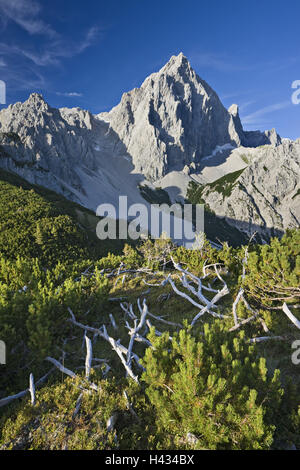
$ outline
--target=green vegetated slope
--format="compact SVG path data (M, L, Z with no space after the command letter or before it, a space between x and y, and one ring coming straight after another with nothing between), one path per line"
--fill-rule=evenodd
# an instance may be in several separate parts
M55 368L37 389L35 406L31 406L29 394L0 408L0 449L261 449L299 447L300 424L299 405L299 367L291 361L292 342L300 339L299 331L282 311L283 301L287 303L295 316L300 318L299 305L300 253L300 231L287 232L281 240L273 239L269 245L250 245L247 261L246 276L242 277L245 247L233 248L225 243L222 250L215 250L206 241L201 249L192 251L174 246L170 240L146 241L136 246L118 245L106 247L94 238L90 212L42 188L34 187L13 175L2 172L1 176L0 295L0 338L7 344L7 364L0 366L0 399L27 389L30 372L36 381L53 368L46 358L51 356L77 375L68 378ZM133 350L140 360L133 359L131 366L137 381L127 376L124 366L109 342L95 332L104 325L109 336L128 348L130 341L129 328L135 325L127 310L140 318L139 299L142 305L144 298L150 313L147 326L139 331L153 346L135 341ZM182 285L181 275L172 260L197 277L206 275L202 282L206 289L202 292L210 301L227 283L228 293L221 298L215 316L206 313L191 327L192 320L199 312L197 296ZM93 342L92 372L89 381L85 377L85 330ZM250 309L241 301L236 308L240 327L234 330L232 306L241 286ZM249 343L249 339L263 336L282 337L261 343ZM70 309L81 326L70 322ZM178 290L189 295L193 302L177 294ZM218 262L217 271L212 267L204 267ZM113 316L116 326L112 323L109 313ZM107 426L109 418L115 424ZM252 321L241 323L252 316Z
M37 257L48 265L55 265L57 261L85 259L89 258L93 259L111 252L118 251L122 248L122 242L100 241L96 236L96 226L99 220L93 212L43 187L30 184L19 176L0 169L0 252L9 259L19 256Z
M201 198L205 190L212 192L217 192L221 194L224 198L230 196L231 193L239 177L243 173L244 169L243 169L225 175L211 183L207 183L206 185L200 185L194 182L191 182L188 191L187 196L189 200L193 203L197 203Z
M231 192L238 178L244 170L241 170L224 176L212 183L205 185L201 185L193 181L190 182L188 188L186 198L189 203L194 204L203 204L205 209L204 218L204 228L206 236L211 240L218 243L223 242L227 242L236 247L241 245L247 243L247 237L240 231L231 225L223 218L217 217L206 202L203 194L205 190L216 191L223 195L223 197L230 195Z

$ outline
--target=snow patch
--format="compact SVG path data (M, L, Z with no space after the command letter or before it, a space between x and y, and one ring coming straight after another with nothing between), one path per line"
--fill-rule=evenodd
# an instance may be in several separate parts
M235 147L230 144L225 144L221 146L217 146L213 151L211 155L203 157L201 160L202 161L204 161L212 158L217 155L217 154L227 150L233 150Z

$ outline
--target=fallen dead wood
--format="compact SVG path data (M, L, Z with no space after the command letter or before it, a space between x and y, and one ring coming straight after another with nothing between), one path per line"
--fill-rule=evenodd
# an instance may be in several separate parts
M0 407L4 406L15 400L19 398L23 398L27 393L31 393L30 388L25 389L27 390L22 391L17 394L6 397L0 400ZM36 382L34 386L34 398L35 396L35 388L42 384L55 369L56 368L52 368L52 369ZM32 391L33 393L33 388ZM33 396L32 394L31 397Z

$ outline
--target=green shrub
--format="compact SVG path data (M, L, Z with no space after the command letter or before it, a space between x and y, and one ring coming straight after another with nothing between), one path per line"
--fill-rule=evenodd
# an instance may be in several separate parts
M158 429L162 436L168 436L174 448L190 448L186 435L191 432L197 439L196 448L215 449L268 449L272 445L275 428L276 416L280 408L283 393L277 369L272 376L268 375L265 358L259 356L255 347L246 343L243 333L229 334L217 320L213 325L204 325L204 335L194 338L187 330L183 330L170 340L168 332L157 338L153 331L149 338L155 348L147 349L144 360L146 371L142 377L147 386L146 392L155 409Z
M281 240L277 238L272 239L270 245L254 245L249 256L244 285L248 297L253 305L261 309L262 316L268 319L268 326L274 331L284 328L290 322L281 310L283 303L299 304L300 294L300 230L290 230L284 235ZM294 314L300 313L299 308L292 310Z
M66 265L59 263L52 269L45 270L39 260L35 259L30 260L19 258L15 261L6 260L0 257L0 323L1 339L7 344L7 365L2 367L1 389L14 390L18 387L23 388L27 373L23 364L30 363L33 371L39 370L39 366L47 355L56 354L57 348L70 333L70 325L67 321L69 306L80 319L87 311L96 312L106 301L108 290L108 280L97 273L93 277L77 276L81 271L78 265L78 271L75 278L72 270Z

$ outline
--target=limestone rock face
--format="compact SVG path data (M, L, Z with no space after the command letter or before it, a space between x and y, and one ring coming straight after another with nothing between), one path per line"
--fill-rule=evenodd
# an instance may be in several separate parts
M264 145L272 145L276 146L281 144L281 139L274 128L271 130L263 132L259 131L244 131L244 137L242 141L243 146L248 147L254 147L252 148L258 147Z
M239 114L239 110L238 105L234 104L227 110L232 116L235 128L240 138L240 143L245 147L251 147L255 148L264 145L272 145L276 146L281 144L281 139L274 128L270 130L264 132L258 131L244 131L241 122Z
M154 180L173 170L181 170L187 165L200 162L202 157L211 154L216 147L231 144L236 146L240 145L242 136L242 129L237 129L233 115L224 108L217 95L204 80L199 78L184 55L180 54L172 57L168 63L157 73L150 75L144 82L141 87L124 94L120 103L108 113L102 113L98 117L107 121L123 142L132 158L136 170L144 174L147 178Z
M18 174L30 182L44 186L94 210L101 203L117 203L119 195L128 195L129 203L145 202L138 188L146 179L156 185L160 182L176 196L184 197L189 181L207 182L200 173L205 171L211 181L233 168L246 168L237 181L224 196L210 186L204 187L203 198L219 217L226 217L240 229L250 233L256 225L261 233L271 233L271 229L281 230L299 224L299 167L300 143L280 138L274 129L264 132L256 131L248 132L243 130L237 104L226 110L215 93L206 82L197 75L183 54L173 57L160 71L149 76L140 87L124 94L120 103L109 112L95 116L79 108L53 108L47 104L41 95L34 93L23 103L16 103L0 111L0 167Z
M223 182L222 187L216 183L204 186L202 197L217 216L226 218L227 222L250 235L256 231L263 236L280 235L288 228L300 228L300 140L293 142L286 141L276 147L270 146L259 149L250 149L251 162L234 182L231 175L227 175L227 183Z
M79 108L71 109L53 109L46 103L41 95L33 93L26 102L13 104L0 112L0 140L1 150L0 167L15 172L32 183L43 185L72 198L72 188L79 191L84 191L79 177L76 171L76 167L86 167L92 170L99 167L99 153L96 149L108 129L108 125L94 118L92 114Z

